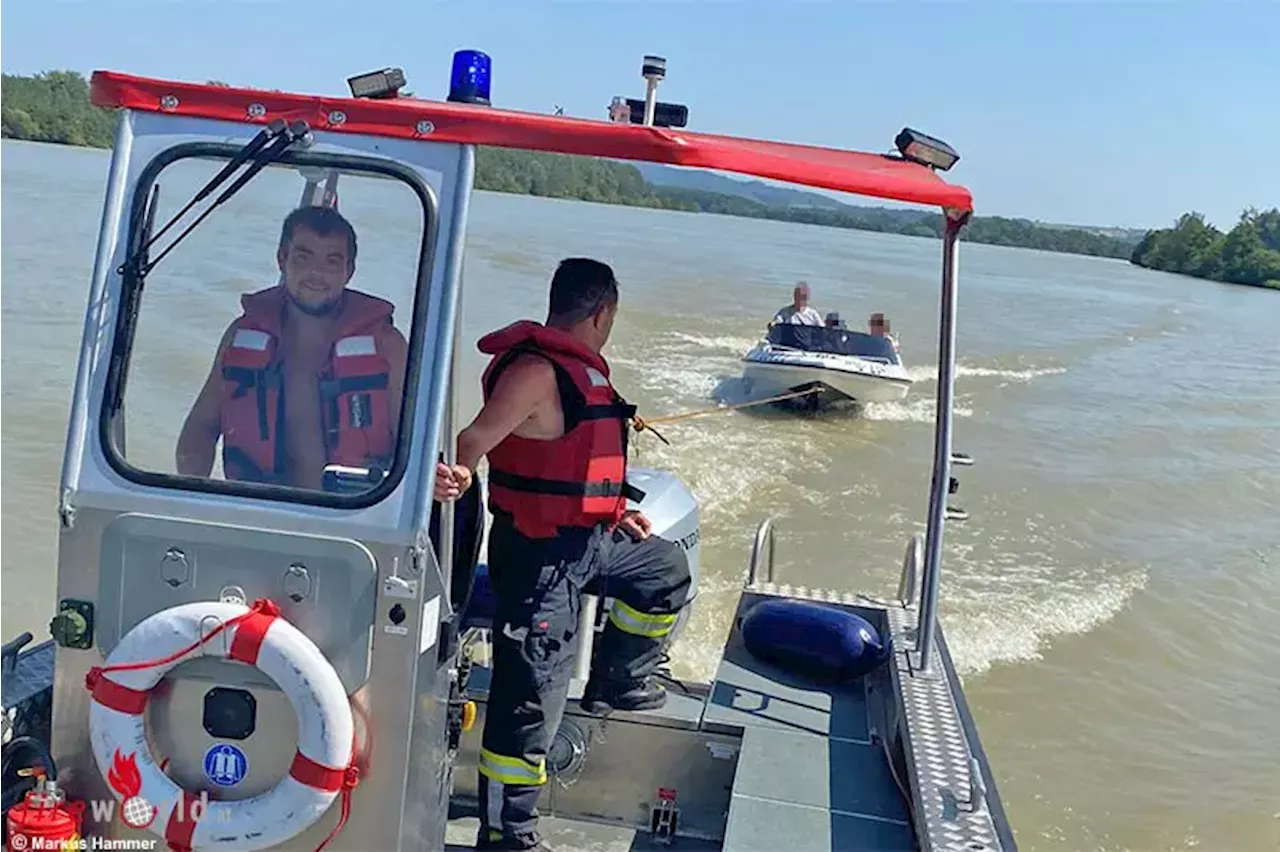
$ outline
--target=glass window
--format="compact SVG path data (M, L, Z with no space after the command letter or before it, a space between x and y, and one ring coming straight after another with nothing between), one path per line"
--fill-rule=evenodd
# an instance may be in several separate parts
M109 387L105 422L111 448L124 475L160 484L176 475L203 479L214 490L295 488L327 495L357 495L394 485L396 459L405 445L399 435L418 282L430 278L424 238L432 216L430 191L410 176L362 169L357 160L308 157L303 164L274 165L263 170L198 224L166 255L165 250L235 179L231 178L159 237L147 254L154 265L140 289L136 276L126 275L126 305L134 294L133 322L123 325L117 343L132 338L114 388ZM157 234L226 163L225 158L187 156L172 160L140 182L135 200L130 245L145 242L146 220L142 202L158 187L150 232ZM296 492L289 497L307 502L345 502ZM189 480L167 484L200 487Z
M891 341L887 338L838 328L780 324L769 327L768 339L771 344L811 351L854 356L896 363L897 357Z

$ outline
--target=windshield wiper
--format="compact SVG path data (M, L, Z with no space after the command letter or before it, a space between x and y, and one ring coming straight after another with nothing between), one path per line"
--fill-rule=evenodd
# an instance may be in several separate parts
M155 215L155 196L149 211L143 241L118 270L119 274L142 280L215 209L227 201L263 169L280 158L291 146L300 141L309 144L313 137L309 126L304 120L288 125L278 118L257 134L250 142L234 155L228 163L194 195L192 199L155 234L150 237L150 231ZM153 260L148 260L150 250L158 240L198 203L213 193L239 168L250 160L250 166L192 222Z

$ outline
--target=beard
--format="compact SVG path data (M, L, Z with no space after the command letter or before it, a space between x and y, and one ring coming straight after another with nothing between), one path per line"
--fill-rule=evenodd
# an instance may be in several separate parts
M317 304L304 302L298 299L286 286L284 290L287 298L291 305L301 312L310 316L320 318L330 316L336 313L343 300L343 291L339 292L337 296L329 301Z

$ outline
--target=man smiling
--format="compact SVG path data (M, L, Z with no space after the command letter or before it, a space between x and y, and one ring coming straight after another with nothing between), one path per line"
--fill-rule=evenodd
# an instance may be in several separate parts
M357 240L351 224L333 208L313 205L295 210L284 220L277 252L281 281L272 287L241 297L243 312L224 333L208 377L182 428L175 453L178 474L208 477L212 468L216 444L221 436L223 469L227 478L319 489L327 464L388 469L394 454L407 358L407 342L392 323L392 303L347 287L355 271Z

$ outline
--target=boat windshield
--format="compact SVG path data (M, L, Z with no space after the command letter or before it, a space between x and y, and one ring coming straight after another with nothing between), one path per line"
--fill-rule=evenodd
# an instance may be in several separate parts
M777 324L768 329L769 344L809 351L854 356L897 364L898 358L888 338L839 328L809 326L794 324Z
M354 157L308 154L265 168L188 233L143 279L124 268L125 301L135 306L116 340L118 363L103 411L112 465L124 476L149 484L261 494L263 485L298 503L374 502L390 490L407 457L407 431L399 428L418 337L414 328L415 304L429 275L429 224L434 221L433 196L414 173ZM204 150L186 156L170 151L157 158L140 179L133 200L129 244L139 245L150 219L159 231L229 160ZM200 205L171 230L151 253L154 262L167 242L203 211ZM143 203L154 196L158 213L149 216Z

